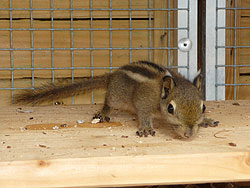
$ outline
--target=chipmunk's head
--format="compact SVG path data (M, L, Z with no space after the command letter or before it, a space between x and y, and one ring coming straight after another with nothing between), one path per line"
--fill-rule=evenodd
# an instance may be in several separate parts
M193 83L181 77L173 77L169 74L163 78L162 90L161 97L161 103L160 101L161 108L161 112L163 116L167 121L169 123L173 126L174 131L180 136L184 138L190 138L196 135L199 129L199 125L203 120L206 107L203 103L201 92L202 78L200 72L194 79Z

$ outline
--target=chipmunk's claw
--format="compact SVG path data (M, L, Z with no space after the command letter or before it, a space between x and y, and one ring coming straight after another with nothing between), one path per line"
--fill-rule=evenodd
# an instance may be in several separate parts
M201 127L205 127L203 128L211 127L215 127L219 125L219 121L214 121L213 119L209 118L205 118L201 124L198 125Z
M155 136L155 132L156 133L153 129L154 128L140 128L136 133L137 136L144 137L142 136L147 137L148 135Z

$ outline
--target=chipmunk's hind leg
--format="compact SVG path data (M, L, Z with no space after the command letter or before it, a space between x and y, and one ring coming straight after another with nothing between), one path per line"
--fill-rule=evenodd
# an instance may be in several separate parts
M133 112L134 108L132 103L133 93L136 82L124 73L120 71L121 72L117 71L111 75L110 78L107 88L104 105L100 113L96 114L97 115L93 118L98 118L104 121L108 121L110 120L109 116L112 109L117 109L129 111Z

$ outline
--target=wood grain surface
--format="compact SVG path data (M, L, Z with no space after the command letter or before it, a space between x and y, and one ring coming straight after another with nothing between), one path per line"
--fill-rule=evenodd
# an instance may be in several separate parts
M122 123L120 124L113 123L103 126L81 126L78 120L83 120L87 123L91 121L93 114L102 107L98 105L45 106L29 107L0 107L0 187L89 187L149 185L217 182L250 181L250 101L222 101L220 102L207 102L207 116L220 121L219 127L201 128L198 136L191 140L182 140L175 136L169 127L159 120L155 120L156 136L143 138L136 136L137 121L134 115L116 110L111 114L111 121ZM38 124L51 126L36 130L25 129L27 125L31 127ZM53 124L61 129L50 129Z

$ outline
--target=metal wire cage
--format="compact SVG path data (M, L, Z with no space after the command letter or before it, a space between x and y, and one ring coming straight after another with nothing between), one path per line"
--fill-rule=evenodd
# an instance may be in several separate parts
M0 33L1 37L0 48L0 52L3 59L0 64L0 72L2 83L0 86L0 92L4 99L2 104L7 104L7 101L14 100L14 94L20 90L37 88L43 83L50 82L54 83L58 81L69 80L73 82L77 79L88 76L94 76L117 68L124 64L139 60L147 60L166 65L172 68L189 69L188 60L183 64L178 66L177 60L178 56L177 49L178 32L186 33L184 35L189 36L189 8L190 4L189 0L182 0L183 3L172 0L124 0L120 1L116 0L91 0L87 1L73 0L62 1L60 0L28 0L21 1L11 0L5 0L0 2L1 20ZM72 98L69 102L76 103L91 103L103 101L97 97L102 98L102 93L96 94L93 91L90 97L86 95L82 98ZM178 13L185 14L184 25L178 25ZM187 53L183 56L188 57L189 53Z
M176 69L190 80L197 71L197 1L193 0L92 0L85 1L79 0L25 0L21 1L15 0L1 0L0 5L0 53L1 57L0 66L0 105L8 105L14 101L14 94L24 89L33 89L47 82L73 82L84 77L93 76L112 71L125 64L140 60L149 60ZM249 92L249 46L250 41L249 30L249 3L245 0L211 0L206 6L206 100L246 99ZM64 99L63 103L103 103L103 91L95 91L90 94ZM192 49L187 52L181 52L178 48L178 41L184 38L189 38L192 42Z
M250 24L249 20L250 14L250 6L249 1L243 0L213 0L206 6L207 15L215 15L213 16L207 16L206 24L207 28L206 32L207 38L207 46L206 44L207 51L206 55L207 81L206 89L207 93L207 99L215 100L228 99L249 99L250 87L250 76L249 78L250 58L249 54L250 46Z

